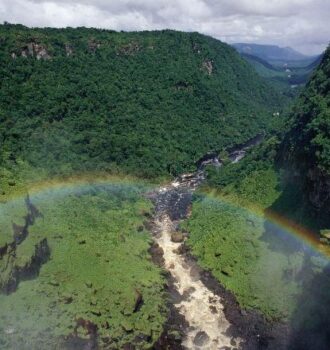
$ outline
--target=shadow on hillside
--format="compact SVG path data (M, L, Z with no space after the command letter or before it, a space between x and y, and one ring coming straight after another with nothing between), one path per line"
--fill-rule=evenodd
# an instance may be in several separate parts
M270 250L278 253L282 253L288 260L293 259L296 253L303 256L302 264L296 266L292 263L287 270L283 271L283 280L290 282L294 280L300 287L301 292L295 296L295 309L289 319L289 331L286 350L328 350L330 347L330 264L329 259L307 245L302 238L294 234L277 223L266 221L264 225L264 232L260 240L265 242ZM301 189L292 186L285 189L280 197L273 204L268 210L271 212L275 212L312 231L317 231L324 222L318 219L311 209L304 202Z
M280 218L285 218L287 221L297 225L297 227L283 229L281 222L274 223L267 221L265 225L265 228L262 240L268 243L268 245L271 250L281 252L287 255L296 252L305 250L302 239L297 239L301 234L301 228L310 233L312 238L314 232L315 235L315 241L318 242L318 233L320 229L324 228L329 224L330 226L330 218L326 217L321 218L314 208L309 205L306 199L303 195L304 191L300 185L292 182L289 182L283 190L280 196L270 207L265 210L266 216L273 217L273 212ZM292 234L292 230L297 232L296 234Z
M288 349L293 350L328 350L330 345L330 264L328 263L321 273L317 274L307 283L305 283L303 290L297 301L297 307L291 318L291 325L292 331L289 343Z

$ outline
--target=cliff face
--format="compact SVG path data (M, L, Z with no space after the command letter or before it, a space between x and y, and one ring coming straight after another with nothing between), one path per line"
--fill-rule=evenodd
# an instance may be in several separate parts
M320 65L312 77L296 104L292 116L291 129L287 134L283 143L282 154L286 164L293 172L298 171L306 197L309 202L317 211L323 215L328 215L330 212L330 46L326 52Z
M308 171L306 178L306 186L308 198L310 202L318 211L323 209L330 213L330 176L316 168L313 168Z

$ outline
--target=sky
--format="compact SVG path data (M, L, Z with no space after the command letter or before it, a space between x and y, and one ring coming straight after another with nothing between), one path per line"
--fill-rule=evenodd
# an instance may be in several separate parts
M322 52L330 42L330 0L52 0L0 0L0 22L19 23L29 26L38 27L71 27L84 26L128 31L135 30L171 29L187 31L197 31L214 37L228 43L242 42L290 46L303 53L312 55Z

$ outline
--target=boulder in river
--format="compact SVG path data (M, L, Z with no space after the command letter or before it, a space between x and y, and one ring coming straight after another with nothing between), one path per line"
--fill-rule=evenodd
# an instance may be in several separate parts
M183 233L179 232L173 232L171 235L171 241L175 243L179 243L183 242L184 238L184 237Z
M163 266L164 262L164 257L163 259L164 251L157 243L153 243L149 250L150 255L151 254L153 262L159 266Z
M194 344L198 346L202 346L206 345L209 341L210 338L209 337L207 333L203 331L199 331L196 335L193 341Z

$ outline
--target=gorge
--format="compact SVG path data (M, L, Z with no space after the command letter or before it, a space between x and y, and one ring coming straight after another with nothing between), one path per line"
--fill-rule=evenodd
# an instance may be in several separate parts
M229 45L206 35L169 30L126 32L88 28L33 28L6 23L0 27L0 348L7 350L83 349L166 350L178 349L241 350L328 350L330 342L330 275L329 271L330 135L329 111L330 51L325 52L306 85L288 94L271 79L265 79Z

